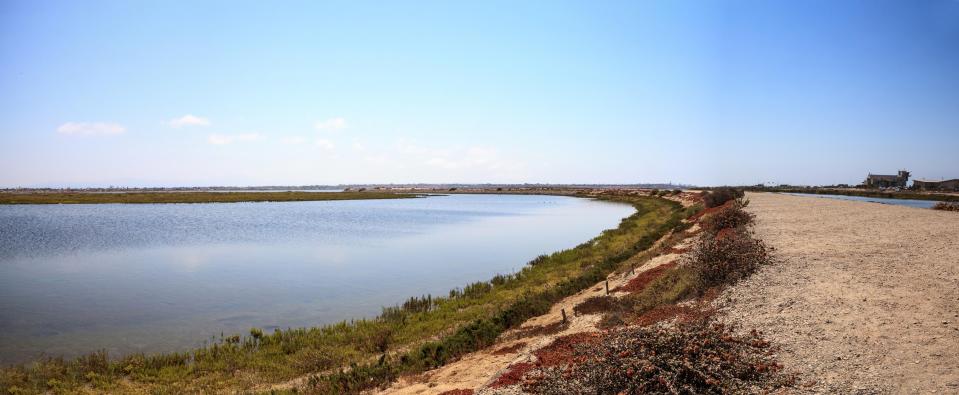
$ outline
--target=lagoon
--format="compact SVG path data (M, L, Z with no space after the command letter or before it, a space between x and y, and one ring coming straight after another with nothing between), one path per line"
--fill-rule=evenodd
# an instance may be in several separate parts
M789 195L822 198L827 198L843 200L866 202L885 204L898 205L917 208L932 208L938 201L905 199L885 198L881 198L861 196L843 195L819 194L793 193L788 193Z
M635 212L631 205L559 196L487 195L450 195L416 199L198 204L0 205L0 363L24 362L43 354L71 356L103 348L112 355L189 349L221 334L246 333L252 326L267 329L310 326L379 314L381 306L392 305L414 295L445 295L451 288L516 270L535 256L574 246L618 225L619 220Z

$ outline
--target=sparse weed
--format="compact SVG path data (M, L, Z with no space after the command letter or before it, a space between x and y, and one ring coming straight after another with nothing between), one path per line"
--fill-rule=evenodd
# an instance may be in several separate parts
M937 210L950 211L955 211L959 212L959 203L953 202L940 202L933 206L933 209Z
M719 188L704 193L703 200L706 208L711 208L720 206L731 200L738 198L742 198L744 195L744 191L731 188Z

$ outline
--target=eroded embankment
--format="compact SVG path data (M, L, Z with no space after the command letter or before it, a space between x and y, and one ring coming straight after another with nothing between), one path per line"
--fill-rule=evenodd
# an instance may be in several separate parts
M607 279L564 299L550 307L548 312L528 320L518 327L502 334L492 346L466 355L462 358L445 366L416 375L403 376L382 394L421 394L456 393L452 391L474 391L484 388L494 390L521 384L525 373L536 366L532 361L562 360L567 358L559 343L572 344L574 340L586 340L598 333L602 313L609 308L605 306L598 311L584 311L589 301L606 297L606 283L613 296L624 294L623 288L634 288L652 273L660 272L657 268L672 266L679 255L671 253L662 254L664 239L651 249L635 255L622 265L623 268L638 267L635 271L625 271L612 274ZM685 234L672 241L676 242L685 238Z
M959 393L959 221L958 213L879 204L763 193L749 194L752 204L747 209L756 215L756 233L776 250L777 262L726 292L719 300L723 315L750 328L762 330L771 341L782 346L780 357L788 369L802 374L804 378L797 390L824 393Z
M606 279L553 305L547 313L526 321L518 328L504 333L493 346L470 354L443 367L417 375L408 375L383 392L389 394L415 394L618 393L739 391L754 392L786 387L792 384L792 377L780 373L782 366L774 359L771 346L757 333L740 334L710 319L713 310L710 302L724 285L733 282L755 270L766 258L761 243L752 238L747 228L750 217L741 210L742 202L732 202L690 217L687 222L691 227L663 239L653 248L632 257Z

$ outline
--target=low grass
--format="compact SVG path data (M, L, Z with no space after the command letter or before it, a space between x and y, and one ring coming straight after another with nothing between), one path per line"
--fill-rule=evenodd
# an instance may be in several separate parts
M415 198L422 195L403 193L373 192L313 192L290 191L286 192L121 192L45 193L38 192L24 193L8 192L0 193L0 204L95 204L118 203L144 204L155 203L215 203L260 202L313 201L342 200Z
M690 214L677 203L657 198L613 195L599 198L630 203L637 209L636 213L622 220L618 228L605 231L599 236L574 248L539 257L517 272L456 289L442 297L430 295L411 298L401 305L385 308L380 316L318 327L281 330L266 334L254 328L248 335L224 336L211 345L185 352L148 355L137 354L111 361L102 352L75 359L48 358L27 366L14 366L0 370L0 388L9 393L66 392L86 390L102 391L168 393L266 390L263 384L280 383L310 375L305 391L313 393L351 393L387 384L402 374L421 372L446 363L464 354L492 344L498 335L531 317L545 313L554 302L594 284L621 267L628 258L650 247L666 233L683 226L681 220Z

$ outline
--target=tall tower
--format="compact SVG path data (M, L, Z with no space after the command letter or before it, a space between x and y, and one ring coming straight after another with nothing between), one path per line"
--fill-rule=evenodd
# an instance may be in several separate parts
M906 187L908 180L910 176L910 172L906 170L899 170L897 183L902 187Z

